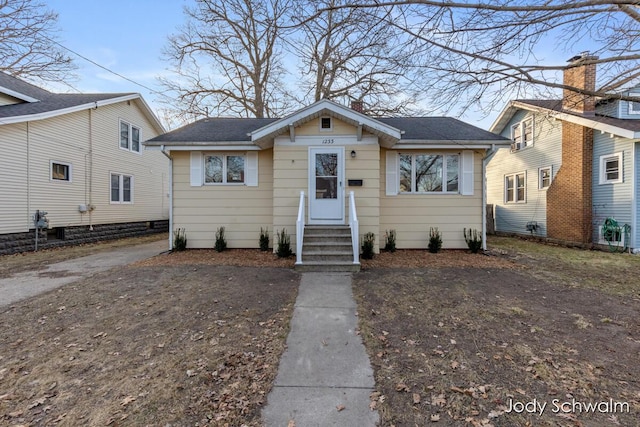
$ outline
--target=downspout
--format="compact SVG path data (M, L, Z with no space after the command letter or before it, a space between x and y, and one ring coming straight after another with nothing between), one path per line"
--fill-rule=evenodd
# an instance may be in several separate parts
M165 146L161 144L161 151L169 160L169 249L172 250L173 248L173 177L172 173L173 165L173 160L171 156L165 151Z
M27 160L26 169L27 195L27 231L29 231L32 223L34 225L34 220L31 213L31 186L30 175L31 177L30 168L30 122L27 121L26 124L26 162Z
M87 208L89 213L89 230L93 231L92 217L92 213L94 208L92 201L92 186L93 164L93 140L92 117L92 109L89 109L89 146L88 185L89 196L88 200L88 204ZM109 180L109 190L111 185ZM97 110L97 102L95 107Z
M490 150L488 150L482 160L482 237L483 251L487 251L487 237L486 233L487 229L486 225L487 217L486 213L487 205L487 188L486 171L486 167L489 161L496 151L495 144L492 144Z

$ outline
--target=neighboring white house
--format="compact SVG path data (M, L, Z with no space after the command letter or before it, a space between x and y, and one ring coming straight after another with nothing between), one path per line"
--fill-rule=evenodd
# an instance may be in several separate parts
M112 94L64 94L52 93L0 72L0 202L0 253L7 253L19 243L30 239L34 225L33 217L36 211L46 211L49 224L49 237L64 240L85 230L83 238L111 236L126 228L123 224L137 224L134 228L139 230L141 222L166 221L169 213L168 160L162 153L145 151L141 143L164 132L163 127L139 94L132 93Z
M494 205L495 231L531 235L582 245L599 244L623 248L628 246L637 252L640 248L640 220L637 215L640 204L640 186L638 182L640 163L640 103L617 99L597 99L587 96L580 97L566 90L561 100L516 100L508 104L490 130L512 140L512 146L498 151L489 162L487 168L487 203ZM596 66L591 56L574 57L565 72L565 85L583 88L591 92L595 91ZM621 95L640 96L639 87Z
M327 100L322 100L281 119L231 118L207 118L147 141L147 148L163 151L172 157L172 229L185 228L190 248L213 248L217 227L225 226L229 248L257 248L260 229L285 230L290 234L294 252L304 241L299 223L324 226L349 224L353 233L352 219L357 215L359 230L353 238L355 248L366 233L375 233L377 248L384 245L385 230L397 230L397 248L427 248L430 227L441 230L445 248L465 248L463 228L484 229L483 160L489 150L510 145L507 139L454 119L445 117L417 117L373 118L358 111Z

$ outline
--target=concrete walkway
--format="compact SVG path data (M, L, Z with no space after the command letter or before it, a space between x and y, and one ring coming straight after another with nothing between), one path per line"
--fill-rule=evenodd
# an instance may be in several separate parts
M374 387L373 371L360 336L355 333L357 325L356 307L351 288L351 275L343 273L303 273L291 323L291 328L287 341L287 349L281 359L275 385L268 397L262 416L267 427L285 427L294 423L296 427L353 426L362 427L375 426L379 419L377 412L369 410L370 395Z
M76 281L94 274L108 270L112 268L125 265L154 256L168 249L168 242L164 240L111 250L88 256L73 259L49 265L45 270L29 271L18 273L8 278L0 279L0 308L16 302Z

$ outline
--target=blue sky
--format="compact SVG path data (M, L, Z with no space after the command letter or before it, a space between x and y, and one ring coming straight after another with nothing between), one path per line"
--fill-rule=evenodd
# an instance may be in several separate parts
M169 35L184 22L182 7L190 2L185 0L46 0L47 7L59 14L59 40L61 44L103 66L147 87L159 90L156 76L164 73L167 66L161 59L161 52ZM72 54L78 68L77 73L80 79L72 85L82 92L139 92L155 110L158 96L142 87L118 77ZM55 87L55 91L69 91L69 87Z

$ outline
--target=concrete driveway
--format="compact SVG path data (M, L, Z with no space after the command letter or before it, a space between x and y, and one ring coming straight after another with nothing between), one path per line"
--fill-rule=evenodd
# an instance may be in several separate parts
M35 271L28 271L17 273L8 278L0 279L0 307L4 307L16 302L79 280L116 267L123 266L154 256L169 249L166 239L154 242L119 248L101 253L65 261L49 265L46 269Z

